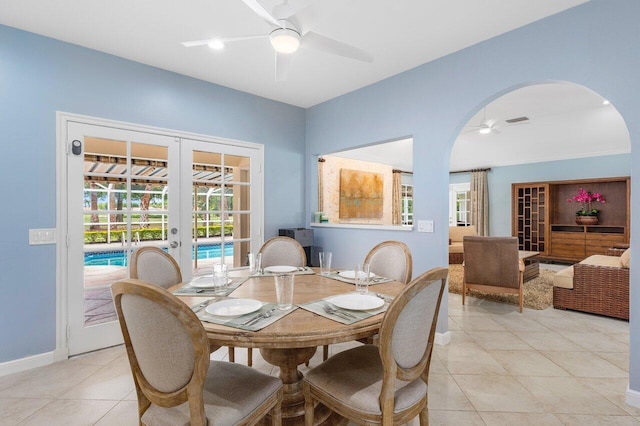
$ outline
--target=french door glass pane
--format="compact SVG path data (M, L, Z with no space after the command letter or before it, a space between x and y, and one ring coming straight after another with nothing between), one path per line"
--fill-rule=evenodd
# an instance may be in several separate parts
M128 277L128 260L133 249L137 246L145 245L166 246L169 195L167 190L168 152L167 147L127 141L108 140L103 138L85 137L84 162L84 194L83 198L84 244L85 325L95 324L116 320L111 300L110 283Z
M225 263L232 267L245 266L246 253L250 252L250 158L242 156L193 150L192 189L192 232L194 251L192 262L194 276L209 272L212 265L216 263ZM248 241L237 241L244 239Z

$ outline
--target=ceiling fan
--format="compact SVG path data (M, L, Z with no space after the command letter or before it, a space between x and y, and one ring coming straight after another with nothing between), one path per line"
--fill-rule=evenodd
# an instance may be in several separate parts
M500 134L501 132L497 130L495 126L498 120L493 119L489 120L486 119L486 108L483 108L483 118L479 125L465 126L466 129L473 129L464 133L474 132L476 131L481 134L487 134L491 133Z
M268 12L257 0L242 0L252 11L272 26L272 30L267 34L217 38L183 42L184 47L208 45L213 48L221 49L227 43L245 40L263 38L269 38L276 55L275 64L275 81L286 81L290 65L291 55L300 47L324 52L369 63L373 61L373 57L368 53L358 48L308 30L303 22L303 15L302 10L295 11L286 0L281 4L274 7L273 13Z

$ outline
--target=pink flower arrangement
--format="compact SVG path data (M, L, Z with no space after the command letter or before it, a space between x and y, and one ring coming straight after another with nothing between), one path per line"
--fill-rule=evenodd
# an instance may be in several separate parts
M592 203L597 202L605 203L605 200L602 194L598 193L593 193L586 191L581 187L577 195L567 200L569 202L576 202L581 203L582 207L581 210L577 211L576 214L578 216L595 216L598 214L598 210L593 207Z

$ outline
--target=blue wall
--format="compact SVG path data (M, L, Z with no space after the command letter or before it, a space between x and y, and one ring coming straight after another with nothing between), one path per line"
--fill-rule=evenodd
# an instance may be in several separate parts
M56 228L56 111L61 111L222 137L264 144L266 170L264 180L266 197L265 214L265 236L274 236L281 227L300 226L303 222L304 137L305 113L302 109L211 84L87 49L6 27L0 25L0 126L3 154L0 158L0 169L3 179L3 200L0 215L0 362L55 350L56 267L55 246L28 246L28 228Z
M623 154L577 159L534 163L502 167L493 167L488 174L489 187L490 235L495 236L512 236L511 221L511 185L515 183L595 178L629 176L631 171L631 154ZM451 175L450 183L470 182L470 173L461 173Z
M640 210L640 185L633 177L633 168L640 163L638 145L640 141L640 80L637 75L640 68L640 33L637 22L640 12L640 0L593 0L585 4L513 31L311 108L307 112L306 142L307 146L306 218L317 208L315 163L317 154L339 151L381 140L389 140L408 135L414 139L414 220L435 220L435 234L317 228L316 234L323 247L334 252L334 258L347 265L361 258L372 245L386 238L400 239L409 245L414 256L414 273L418 274L432 267L447 264L448 168L452 144L464 125L482 106L508 92L524 86L543 82L564 81L583 85L610 100L625 120L629 130L632 152L625 165L631 164L632 184L632 222ZM640 295L636 288L639 275L632 269L631 298L630 389L640 391L640 326L634 313L640 308ZM447 312L444 308L439 315L438 331L447 331ZM640 238L640 229L632 227L632 242ZM632 253L632 264L640 264L640 254Z

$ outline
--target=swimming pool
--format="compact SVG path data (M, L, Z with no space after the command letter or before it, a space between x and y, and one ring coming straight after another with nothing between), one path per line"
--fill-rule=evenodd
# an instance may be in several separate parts
M127 258L124 251L111 251L107 252L86 252L84 256L84 266L127 266ZM212 259L221 257L221 244L215 245L201 245L198 249L198 259ZM229 256L233 256L233 243L226 243L224 249L224 253L225 257ZM192 252L192 259L195 259L195 246Z

